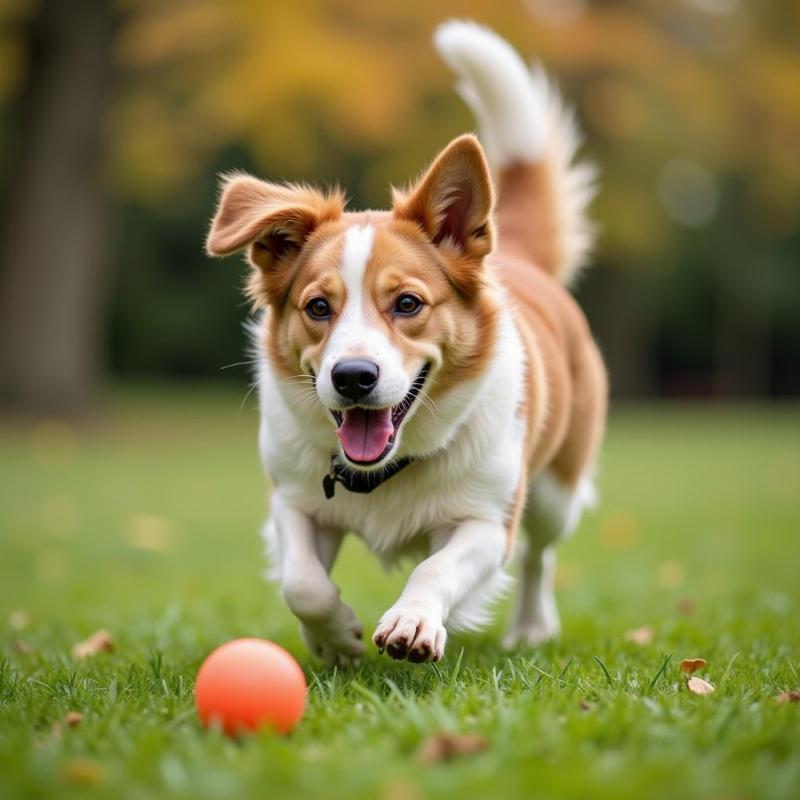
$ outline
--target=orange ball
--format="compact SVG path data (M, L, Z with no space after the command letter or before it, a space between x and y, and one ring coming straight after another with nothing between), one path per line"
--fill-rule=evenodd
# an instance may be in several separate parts
M231 640L216 649L203 661L197 676L195 688L195 700L200 720L207 726L217 722L230 735L268 727L280 733L288 733L300 720L304 713L307 687L304 675L298 663L285 649L270 641L254 638Z

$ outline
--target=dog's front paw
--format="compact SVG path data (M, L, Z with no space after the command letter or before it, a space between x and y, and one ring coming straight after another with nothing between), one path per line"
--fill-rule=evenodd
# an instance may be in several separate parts
M330 666L347 666L364 654L363 627L350 607L341 602L335 614L327 618L311 621L307 620L302 623L303 636L312 653Z
M394 659L406 659L415 663L438 661L443 657L446 639L446 631L439 617L422 608L414 607L394 607L385 613L379 622L373 636L373 642L381 651L385 650Z

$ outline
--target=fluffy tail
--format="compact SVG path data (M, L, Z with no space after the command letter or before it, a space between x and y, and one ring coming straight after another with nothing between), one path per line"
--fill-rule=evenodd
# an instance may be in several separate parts
M586 261L594 239L593 228L585 213L594 193L595 169L589 165L573 163L581 139L572 111L564 105L559 93L538 65L531 71L508 43L490 30L471 21L450 20L437 28L434 39L437 50L458 77L457 89L476 117L480 136L495 177L498 193L499 250L533 259L543 269L569 285Z

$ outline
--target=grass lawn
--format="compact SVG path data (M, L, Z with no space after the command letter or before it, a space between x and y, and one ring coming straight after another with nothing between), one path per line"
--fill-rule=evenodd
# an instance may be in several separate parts
M327 670L311 661L274 587L265 583L258 529L267 504L256 451L253 400L240 412L240 395L189 388L156 391L129 390L114 397L104 418L84 432L52 423L0 423L0 798L68 797L151 798L375 798L407 800L430 797L689 798L800 798L800 704L775 702L780 693L800 686L800 408L657 407L619 410L612 419L599 478L602 502L561 551L558 583L564 631L561 641L527 652L504 653L497 644L500 626L474 637L451 637L445 661L435 667L398 664L373 652L353 670ZM265 734L237 743L200 728L193 711L192 681L203 656L226 639L248 635L271 637L293 651L306 671L310 687L307 717L288 739ZM385 575L357 542L350 541L334 574L368 631L402 586L402 573ZM481 734L486 751L444 763L423 764L418 753L426 739L439 731ZM111 631L117 649L76 663L71 646L100 627ZM717 688L707 697L688 693L677 663L695 655L708 660L700 674ZM626 639L627 630L650 625L653 641L640 645ZM74 729L62 723L69 710L85 715Z

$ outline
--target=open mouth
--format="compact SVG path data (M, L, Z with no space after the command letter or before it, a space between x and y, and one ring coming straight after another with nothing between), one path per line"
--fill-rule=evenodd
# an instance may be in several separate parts
M407 394L399 404L384 409L356 406L339 411L330 410L337 424L337 434L345 454L352 463L365 466L379 462L391 451L399 428L409 411L423 386L430 366L426 363L416 377Z

